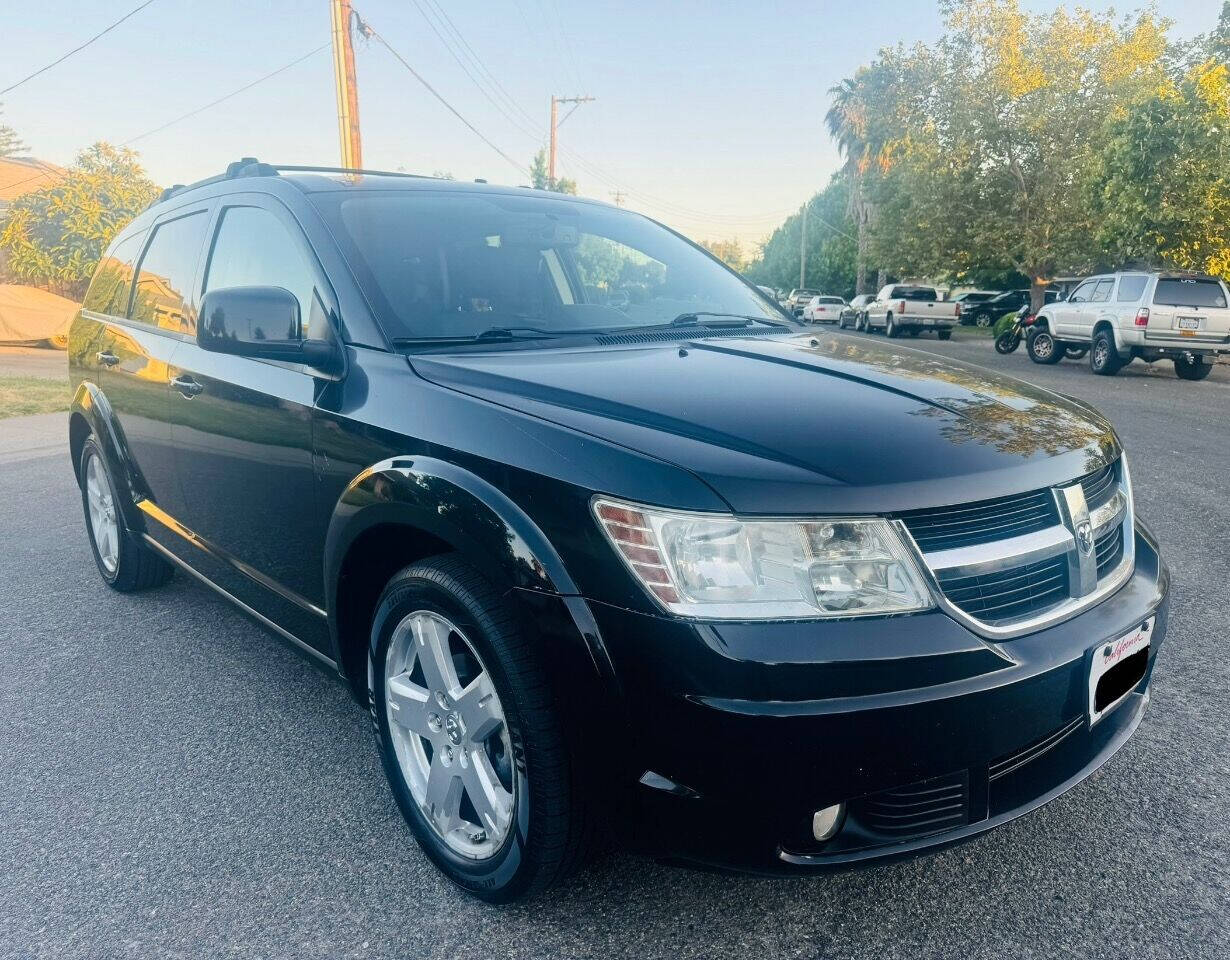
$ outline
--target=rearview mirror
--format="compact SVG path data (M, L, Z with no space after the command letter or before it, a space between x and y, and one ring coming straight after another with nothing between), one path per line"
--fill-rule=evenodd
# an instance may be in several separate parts
M339 373L341 368L341 356L332 341L304 339L298 300L291 292L281 287L263 286L246 286L207 291L202 301L196 339L202 349L214 352L304 364L329 373Z

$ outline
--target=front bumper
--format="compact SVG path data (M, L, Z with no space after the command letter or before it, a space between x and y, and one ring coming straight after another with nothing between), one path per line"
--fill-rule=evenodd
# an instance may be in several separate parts
M984 641L939 611L906 617L807 623L687 623L590 603L618 679L625 748L616 762L625 783L650 780L633 788L640 836L649 836L651 848L695 863L762 872L805 871L906 855L981 833L1041 805L1092 773L1127 740L1144 715L1153 665L1166 631L1168 578L1154 542L1138 529L1136 572L1112 597L1067 622L999 644ZM1091 728L1087 718L1088 674L1092 651L1155 616L1145 676L1121 705ZM842 828L823 844L811 837L811 813L837 803L846 804ZM914 817L918 796L937 799Z

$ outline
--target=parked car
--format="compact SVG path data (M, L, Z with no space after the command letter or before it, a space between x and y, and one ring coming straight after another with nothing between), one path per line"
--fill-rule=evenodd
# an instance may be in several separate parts
M961 303L964 310L978 303L984 302L991 299L999 294L999 291L968 291L952 298L953 302Z
M1003 315L1017 310L1031 302L1030 290L1026 289L1005 291L984 300L970 304L962 303L961 324L983 327L992 326Z
M553 883L580 864L604 821L629 817L639 843L689 861L764 872L812 873L945 846L1014 819L1085 779L1121 747L1144 717L1155 656L1166 632L1168 577L1153 536L1135 518L1127 457L1112 426L1088 406L969 365L800 330L739 276L672 231L628 210L564 195L428 178L280 168L245 159L217 178L167 191L111 242L69 335L73 398L67 437L94 561L103 582L121 593L159 586L182 568L347 683L373 724L375 746L397 805L427 856L459 886L488 901L505 901ZM654 268L623 310L589 298L577 260L594 243ZM159 698L192 681L191 661L226 655L204 631ZM141 620L151 605L106 603L108 618ZM352 830L368 806L340 811Z
M787 296L785 305L788 312L792 313L794 317L801 319L804 307L814 297L820 295L820 291L804 288L794 288Z
M1073 350L1088 349L1091 371L1103 375L1112 375L1136 357L1151 363L1160 359L1172 359L1177 376L1186 380L1202 380L1211 373L1216 356L1230 353L1230 310L1225 282L1215 277L1182 273L1128 271L1090 277L1078 285L1067 299L1046 306L1039 312L1026 343L1030 358L1041 364L1056 363Z
M845 329L851 326L861 330L865 319L865 310L867 305L876 299L873 294L860 294L851 299L848 305L839 313L838 328Z
M805 323L837 323L841 313L846 306L846 301L842 297L820 295L812 298L804 307L802 319Z
M951 339L952 330L961 316L962 306L952 301L944 301L934 287L905 284L891 284L883 287L865 309L865 329L872 330L883 327L888 337L897 337L904 333L914 336L927 329L935 331L940 340Z

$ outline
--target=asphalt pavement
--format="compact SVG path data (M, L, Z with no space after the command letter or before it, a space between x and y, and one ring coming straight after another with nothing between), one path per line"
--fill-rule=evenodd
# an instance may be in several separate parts
M1230 956L1230 532L1230 371L1222 367L1205 383L1178 382L1169 365L1133 365L1115 378L1094 378L1082 362L1036 367L1023 354L998 358L987 340L942 342L926 337L901 344L977 362L1091 402L1112 418L1130 454L1139 512L1158 532L1173 573L1172 629L1155 672L1153 705L1133 740L1094 777L1040 810L963 846L909 862L807 879L765 879L703 873L613 851L557 892L506 909L480 905L452 888L420 854L386 790L365 716L342 686L197 583L181 575L159 591L122 597L105 588L94 569L84 534L79 496L63 451L0 464L0 957L623 957L1209 957Z

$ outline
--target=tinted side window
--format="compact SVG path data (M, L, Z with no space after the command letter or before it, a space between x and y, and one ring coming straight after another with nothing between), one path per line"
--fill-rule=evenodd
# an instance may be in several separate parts
M1092 302L1105 302L1109 300L1114 282L1113 278L1098 281L1090 298Z
M144 229L117 242L101 260L85 296L83 304L84 309L100 313L121 316L125 315L132 284L135 262L146 234Z
M195 304L191 290L208 219L202 211L159 224L155 229L140 266L131 313L133 320L174 332L194 334L196 325Z
M316 291L316 272L305 256L300 241L280 218L266 208L236 205L225 210L217 232L209 262L205 290L250 286L276 286L290 291L300 303L301 335L316 338L327 337L327 318Z
M1139 300L1144 291L1148 278L1142 275L1132 275L1122 277L1119 282L1119 286L1116 298L1116 302L1135 302Z

